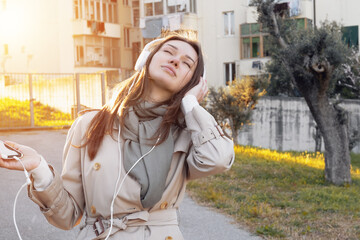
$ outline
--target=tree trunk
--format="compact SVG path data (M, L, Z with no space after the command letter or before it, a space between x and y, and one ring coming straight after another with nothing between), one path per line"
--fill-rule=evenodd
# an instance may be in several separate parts
M332 105L330 103L326 95L320 96L313 92L304 97L320 130L324 140L325 150L325 179L330 182L337 185L351 184L350 165L349 141L347 127L347 116L346 116Z
M308 63L302 66L306 66L308 73L312 73L315 78L311 80L304 74L299 74L298 66L291 64L291 61L288 61L287 56L283 57L283 65L289 74L291 82L295 84L304 97L317 124L324 140L325 150L325 179L330 182L336 185L351 184L350 164L349 141L347 127L347 116L340 110L329 102L327 95L333 68L327 60L320 57L315 53L308 56ZM258 7L258 12L262 13L263 21L267 21L271 22L270 27L273 31L272 35L276 38L281 48L286 49L290 47L281 34L274 10L275 3L271 1L265 1L255 0Z
M234 124L234 122L232 118L229 118L229 124L232 132L232 136L234 144L234 145L238 145L238 131L239 130L235 129Z
M322 138L321 132L318 126L316 124L315 129L314 139L315 141L315 153L321 152Z

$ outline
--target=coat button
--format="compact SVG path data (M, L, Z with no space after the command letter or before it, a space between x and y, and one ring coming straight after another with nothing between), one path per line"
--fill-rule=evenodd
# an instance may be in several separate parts
M161 209L166 209L168 205L168 203L167 202L163 202L160 206Z
M167 240L172 240L174 239L170 236L168 236L164 239Z
M96 171L100 169L101 168L101 164L99 163L95 163L93 167Z
M93 215L96 214L96 210L95 206L91 206L91 212Z

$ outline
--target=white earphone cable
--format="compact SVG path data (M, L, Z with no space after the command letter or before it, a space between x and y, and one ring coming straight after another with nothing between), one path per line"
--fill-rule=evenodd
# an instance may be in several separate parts
M17 225L16 220L16 205L18 197L23 188L31 184L31 181L28 173L23 163L20 158L19 158L15 156L14 155L14 159L20 162L24 170L24 172L26 179L26 183L24 183L18 191L15 198L14 202L13 211L13 220L17 233L18 236L20 240L22 240L22 238Z
M110 226L109 231L105 239L106 240L108 239L111 233L113 226L113 207L116 197L120 191L125 180L128 175L131 171L137 164L141 160L153 151L160 139L160 135L158 138L154 146L146 153L140 157L126 173L120 184L118 190L117 187L120 179L121 173L122 164L121 157L120 136L120 126L119 124L118 141L118 148L120 160L119 173L117 181L115 187L115 189L113 197L110 208L111 215L110 220Z

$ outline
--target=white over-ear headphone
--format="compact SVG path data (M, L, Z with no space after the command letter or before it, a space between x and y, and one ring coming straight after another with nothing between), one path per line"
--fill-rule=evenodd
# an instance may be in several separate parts
M159 38L161 39L156 39L152 41L145 45L145 46L143 50L139 56L136 62L134 69L137 71L141 71L141 70L144 66L146 63L147 59L149 56L151 52L150 47L157 42L162 41L165 39L163 38Z

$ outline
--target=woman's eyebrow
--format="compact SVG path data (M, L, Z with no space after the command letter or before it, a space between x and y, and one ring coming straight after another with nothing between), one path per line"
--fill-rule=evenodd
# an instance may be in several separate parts
M179 50L177 49L179 48L171 44L167 43L166 45L167 45L175 49L175 50ZM194 62L192 63L195 63L195 59L194 61L189 55L185 55L185 57L186 57L192 61Z

